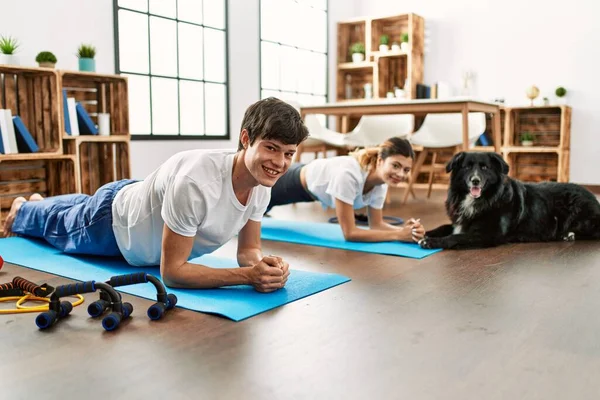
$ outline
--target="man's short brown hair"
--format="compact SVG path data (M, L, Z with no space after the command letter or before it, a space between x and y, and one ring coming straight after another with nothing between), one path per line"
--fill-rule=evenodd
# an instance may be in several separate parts
M270 139L279 141L285 144L293 144L298 145L308 137L309 132L297 110L289 104L281 100L274 97L270 97L252 104L246 111L241 126L241 130L248 130L250 146L258 139ZM244 149L240 139L238 146L238 151Z

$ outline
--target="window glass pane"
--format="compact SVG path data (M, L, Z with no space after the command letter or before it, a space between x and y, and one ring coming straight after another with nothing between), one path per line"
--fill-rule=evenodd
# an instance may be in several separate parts
M225 0L203 0L204 10L204 24L213 27L223 29L225 26Z
M312 9L308 14L312 24L313 29L309 30L306 33L307 42L306 47L318 52L327 53L327 39L328 35L327 28L327 13L325 12Z
M327 13L327 0L261 0L261 94L263 98L270 95L287 100L300 100L314 104L318 102L325 102L328 91L327 78L327 42L328 38Z
M178 19L180 20L192 22L200 24L203 22L202 4L202 0L178 0L177 5Z
M212 29L204 29L204 45L206 62L205 63L205 79L209 81L218 82L225 82L225 34L223 31Z
M326 64L327 62L327 58L325 54L311 52L307 52L306 57L307 63L305 66L307 72L305 76L309 76L311 78L307 83L309 88L308 92L324 95L327 93L327 73L326 75L327 68Z
M177 80L173 79L152 77L152 133L159 135L177 135L179 131L178 120L178 89Z
M150 121L150 86L149 77L136 75L125 75L128 79L129 111L130 133L133 134L150 134L151 130Z
M127 8L144 12L148 12L148 1L146 0L119 0L118 2L118 6Z
M262 87L269 89L278 89L280 80L279 71L280 66L279 51L280 46L276 44L268 42L262 42L261 49L261 73Z
M288 91L297 91L298 67L298 61L297 55L298 51L294 48L289 47L285 46L280 46L280 56L281 64L280 68L281 78L281 89Z
M278 41L277 38L278 34L277 34L279 26L279 19L277 13L279 9L278 0L260 0L261 6L261 18L260 22L261 28L261 38L264 40L274 41Z
M143 14L123 10L119 10L118 14L119 30L119 69L122 71L127 71L139 73L149 73L148 44L148 17Z
M180 80L180 131L182 135L204 135L204 84L199 82Z
M178 39L179 43L179 76L184 78L201 79L203 78L203 28L199 26L183 23L178 23L179 33Z
M176 5L175 0L149 0L149 6L150 13L163 16L170 18L176 18Z
M176 22L174 21L156 17L150 17L150 44L151 66L152 75L177 76L177 49L176 26Z
M221 84L205 83L205 98L210 100L205 103L206 134L218 136L226 134L226 86Z

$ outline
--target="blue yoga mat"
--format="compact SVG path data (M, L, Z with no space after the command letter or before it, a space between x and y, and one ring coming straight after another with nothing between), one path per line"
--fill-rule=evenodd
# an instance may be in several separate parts
M271 293L266 294L257 292L250 286L242 285L216 289L168 289L168 293L174 293L178 298L177 306L191 310L220 315L236 321L240 321L261 313L341 284L351 280L347 277L336 274L309 272L291 269L286 287ZM17 237L0 239L0 254L6 262L81 281L107 281L111 276L144 271L160 278L159 267L133 267L120 258L87 257L73 256L62 253L44 242ZM151 283L117 287L119 291L156 301L156 290ZM237 263L233 260L206 255L190 261L217 268L228 268L237 267Z
M431 250L423 249L415 243L391 242L366 243L364 242L351 242L345 240L340 226L327 223L322 223L298 221L280 220L273 218L262 218L262 225L261 238L265 240L281 241L316 246L341 249L364 252L400 256L421 259L435 253L441 251L441 249L435 249Z

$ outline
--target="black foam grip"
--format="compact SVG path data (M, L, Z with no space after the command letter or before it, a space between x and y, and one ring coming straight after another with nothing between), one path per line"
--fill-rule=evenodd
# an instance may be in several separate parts
M122 310L123 318L127 318L130 317L133 311L133 307L131 303L125 302L122 305Z
M87 309L88 313L91 317L97 317L103 314L110 306L110 302L102 299L94 302L89 305Z
M102 324L105 330L110 331L117 329L122 319L122 315L121 314L116 312L112 312L103 319Z
M19 296L23 296L24 294L23 290L19 288L9 288L11 289L6 289L0 290L0 298L7 297Z
M44 312L42 313L37 316L35 321L37 326L41 329L46 329L53 325L57 320L58 316L56 312L52 310L48 310L50 311Z
M95 292L96 288L95 287L95 281L89 281L73 284L63 285L57 287L55 292L58 297L71 296L77 294L88 293Z
M157 320L161 319L164 314L166 307L164 303L156 303L149 307L147 311L147 313L148 317L152 320Z
M167 306L167 310L169 310L173 309L176 305L178 300L175 294L169 293L167 296L168 302Z
M67 301L64 301L60 303L60 308L59 317L62 318L66 316L71 312L73 308L72 303L71 303Z
M120 275L111 277L109 283L112 287L125 286L134 284L145 283L147 282L147 274L144 272L139 272L131 274L124 275Z
M20 288L25 291L33 294L39 297L44 297L47 295L46 291L36 284L21 277L17 276L13 278L13 286Z
M15 288L13 284L13 282L10 282L6 283L0 284L0 290L6 290L13 289Z

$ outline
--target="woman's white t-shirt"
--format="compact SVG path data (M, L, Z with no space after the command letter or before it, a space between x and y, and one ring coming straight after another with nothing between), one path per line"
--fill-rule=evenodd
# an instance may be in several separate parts
M138 266L159 265L160 261L163 227L164 223L174 232L183 236L195 237L191 258L213 252L239 233L248 220L261 221L270 199L270 188L259 185L253 189L246 205L242 205L238 200L233 190L232 179L233 165L235 153L231 151L199 150L192 150L178 153L170 158L144 180L126 186L117 193L112 206L113 220L113 229L119 249L129 264Z
M341 156L329 158L317 159L306 164L306 179L308 190L326 207L335 208L335 200L338 199L353 206L354 209L359 209L367 206L376 209L382 209L384 205L388 188L387 184L377 185L367 193L363 194L365 182L369 171L362 169L358 161L353 156Z

